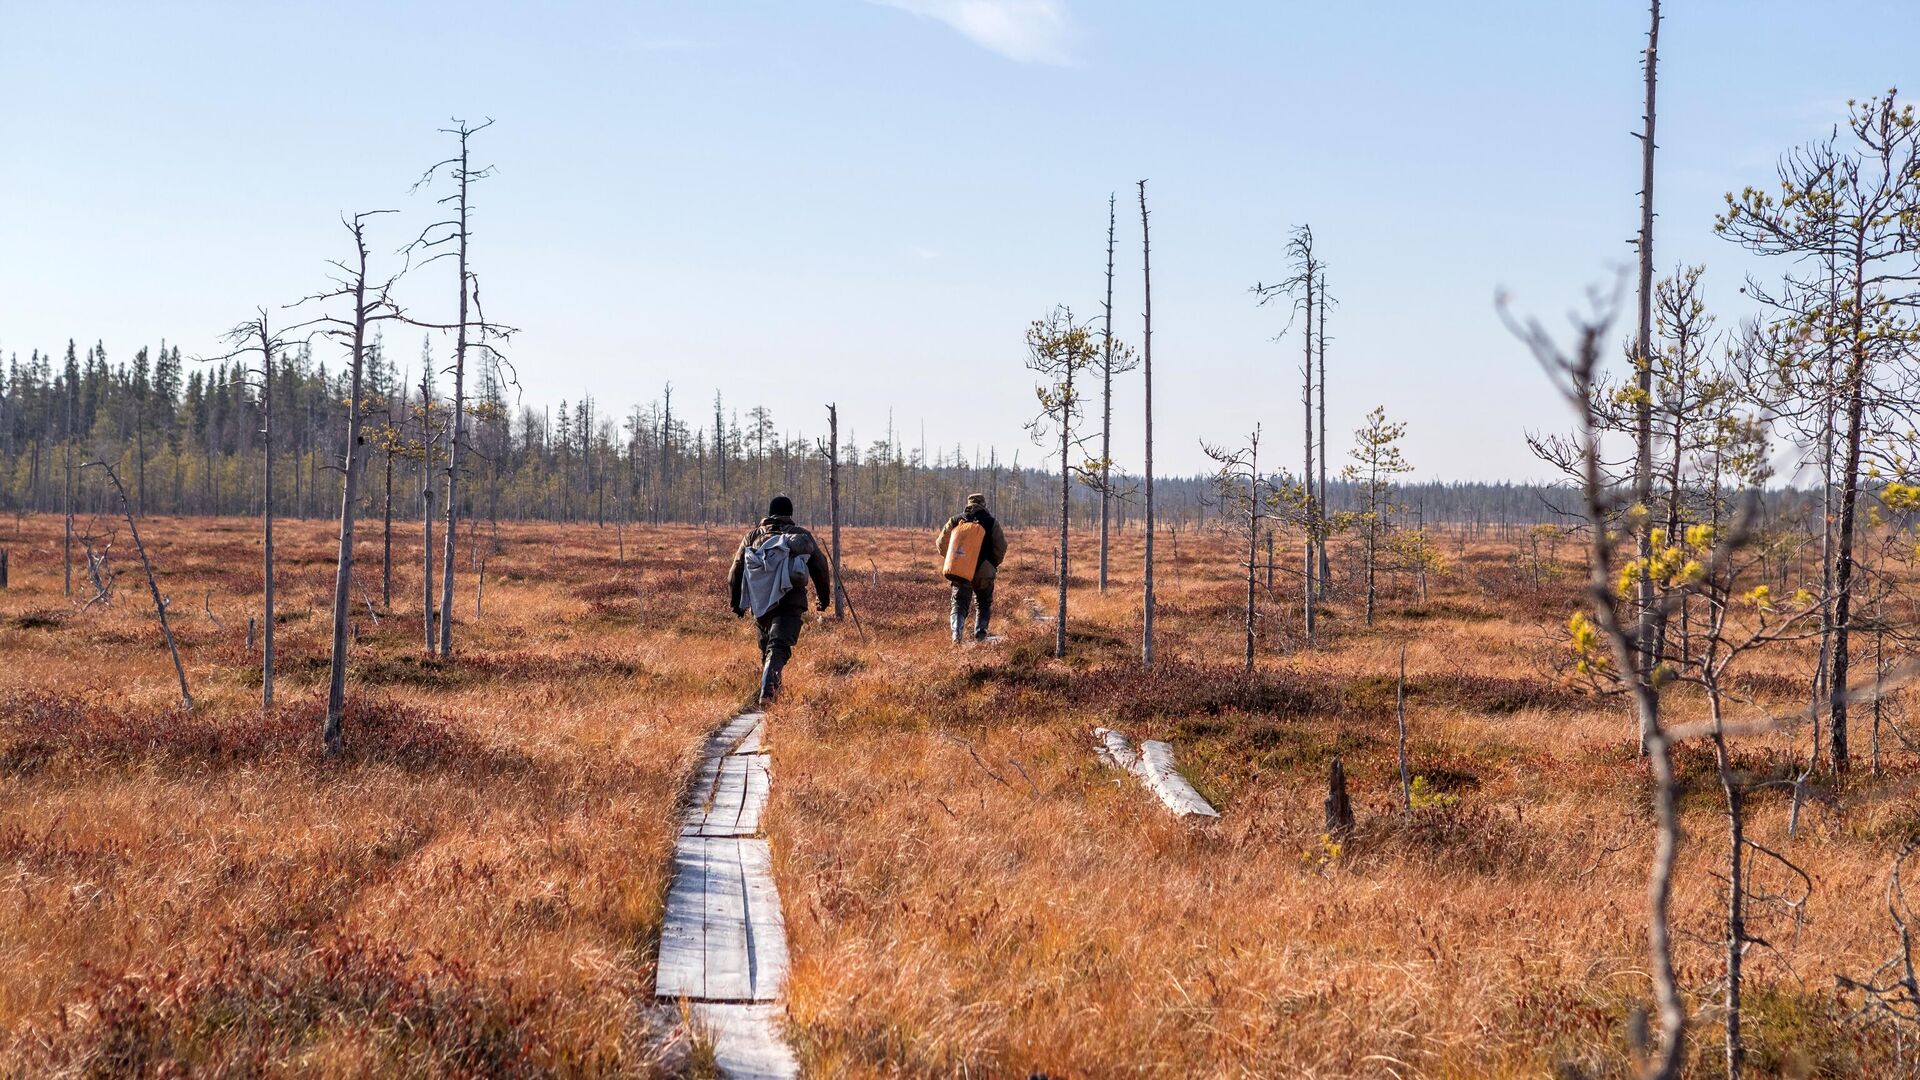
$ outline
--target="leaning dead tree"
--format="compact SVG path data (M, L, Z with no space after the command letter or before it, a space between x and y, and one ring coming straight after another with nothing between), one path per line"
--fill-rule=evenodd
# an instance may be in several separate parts
M301 303L344 304L344 313L321 315L293 329L309 327L345 346L348 353L347 425L341 457L343 478L336 577L332 602L332 632L328 694L323 730L323 747L330 756L344 752L343 722L356 515L365 444L363 429L363 390L370 329L385 321L406 319L393 296L393 288L406 271L406 265L385 278L374 278L370 268L367 232L369 219L392 211L358 212L342 221L352 239L352 254L345 260L331 261L334 272L330 289L306 297Z
M469 346L492 350L492 342L510 336L511 329L487 323L479 308L478 285L469 263L472 206L470 199L470 185L491 175L491 166L476 168L471 165L470 144L472 136L492 125L492 119L473 125L461 120L440 132L456 137L458 153L431 166L416 184L416 190L444 174L456 189L438 201L442 206L451 205L453 216L425 227L416 245L422 250L435 252L425 262L449 256L456 261L458 290L454 353L448 372L452 379L452 402L446 432L444 499L444 526L438 650L443 657L451 653L455 555L457 550L458 487L465 430L465 374Z
M178 678L183 709L190 711L194 706L176 641L172 633L168 616L169 601L160 592L150 558L139 535L132 506L124 488L112 465L104 461L85 463L81 468L94 467L101 469L108 478L118 498L148 584L153 605Z

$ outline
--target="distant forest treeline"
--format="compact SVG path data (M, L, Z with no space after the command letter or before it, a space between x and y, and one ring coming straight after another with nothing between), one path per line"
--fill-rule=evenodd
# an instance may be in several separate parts
M741 413L718 396L691 406L676 392L616 414L590 396L544 409L514 404L498 369L484 364L469 405L462 505L466 519L724 522L754 520L773 492L791 493L807 521L827 520L828 480L823 440L795 431L825 427L824 409L811 425L791 422L758 405ZM0 512L63 510L71 466L75 512L108 512L107 492L96 470L79 470L84 461L105 460L116 465L139 514L258 514L261 509L261 393L257 370L237 362L201 364L163 343L114 361L99 343L82 350L70 342L63 357L37 351L9 357L0 386ZM960 449L911 445L890 426L884 438L840 446L842 516L847 524L932 526L954 512L969 491L983 491L1008 525L1043 524L1058 512L1058 474ZM448 405L431 378L437 367L425 342L412 370L429 373L424 385L402 369L380 342L370 350L365 391L371 449L364 500L370 514L420 517L425 478L442 470ZM295 518L337 515L348 381L302 346L276 359L273 385L275 512ZM1414 482L1401 485L1399 500L1410 522L1515 525L1558 520L1566 492L1545 484ZM1161 520L1185 526L1217 515L1212 476L1157 479ZM1076 517L1097 523L1098 492L1080 486L1075 492ZM1335 480L1327 493L1336 514L1351 501L1348 485ZM1122 498L1116 520L1131 524L1139 506Z

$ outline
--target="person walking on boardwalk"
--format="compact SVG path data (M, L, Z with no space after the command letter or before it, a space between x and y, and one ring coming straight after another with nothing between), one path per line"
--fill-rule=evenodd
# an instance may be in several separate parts
M826 611L832 586L827 561L810 532L794 523L792 501L782 494L769 501L768 516L746 535L734 557L729 576L731 607L737 618L751 610L758 626L762 669L760 701L767 704L778 694L783 670L800 635L806 609L806 584L810 578L816 591L818 611Z
M953 641L961 643L969 609L977 602L973 633L974 641L987 640L997 571L1007 552L1007 540L1000 524L987 508L985 495L975 493L968 496L964 510L947 521L938 534L937 545L943 560L943 570L952 588L950 625Z

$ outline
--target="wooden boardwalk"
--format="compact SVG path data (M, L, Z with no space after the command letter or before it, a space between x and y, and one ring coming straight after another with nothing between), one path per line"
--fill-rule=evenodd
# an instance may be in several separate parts
M789 968L786 935L767 842L759 833L771 778L763 737L764 715L756 712L734 718L708 738L681 825L661 936L654 994L662 1000L686 1001L712 1041L721 1075L755 1080L798 1076L797 1064L779 1036L777 999Z

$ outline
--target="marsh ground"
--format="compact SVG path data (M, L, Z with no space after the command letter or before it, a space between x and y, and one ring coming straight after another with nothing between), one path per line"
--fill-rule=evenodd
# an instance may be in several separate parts
M1447 539L1452 565L1423 603L1396 586L1370 629L1350 596L1334 596L1320 645L1302 649L1291 577L1265 591L1258 674L1239 671L1243 577L1226 537L1189 531L1161 543L1160 666L1137 667L1139 536L1118 541L1113 589L1097 593L1090 539L1075 554L1070 657L1053 660L1048 537L1019 532L998 599L1003 643L955 649L943 637L944 594L925 533L857 528L845 540L854 623L810 622L770 728L777 781L767 818L794 956L787 1033L812 1076L1344 1076L1625 1075L1627 1014L1645 999L1644 874L1651 843L1646 784L1621 708L1563 685L1564 621L1579 601L1573 574L1492 539ZM755 681L750 630L725 612L724 579L734 528L501 525L479 612L463 560L452 661L422 658L418 543L396 539L393 613L381 619L378 529L360 543L347 756L330 762L317 750L334 545L328 522L282 525L279 704L264 714L245 628L262 583L255 521L153 518L141 525L171 603L197 705L184 713L128 541L117 540L114 603L83 608L61 594L58 518L1 524L13 585L0 594L0 1073L157 1071L175 1061L206 1071L670 1074L694 1068L676 1011L649 1004L673 810L703 731L743 704ZM1815 808L1789 845L1782 797L1756 798L1751 828L1809 870L1814 888L1801 909L1763 912L1748 1027L1758 1074L1854 1076L1892 1069L1890 1037L1852 1022L1832 977L1867 972L1893 949L1882 900L1889 856L1916 821L1912 756L1888 751L1884 773ZM1687 837L1676 904L1699 1075L1717 1068L1717 864L1724 842L1709 758L1683 750ZM1172 740L1190 777L1225 813L1214 825L1177 821L1092 756L1091 727ZM1406 647L1412 767L1442 799L1407 822L1398 811L1393 674ZM1360 830L1337 849L1320 835L1326 768L1338 751L1351 780ZM1760 702L1792 700L1804 655L1766 658L1744 684ZM1785 769L1790 744L1775 737L1742 747L1752 772Z

